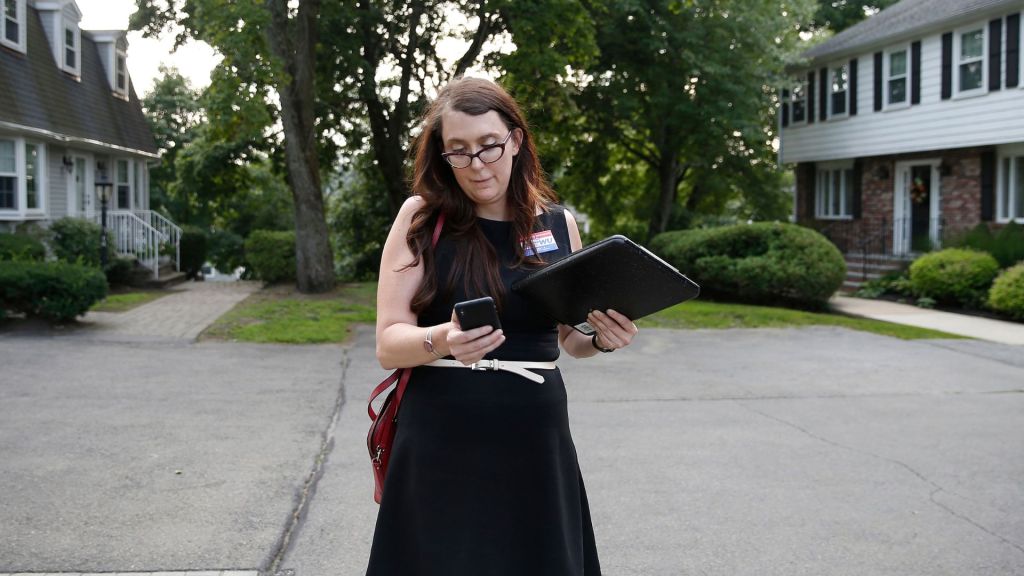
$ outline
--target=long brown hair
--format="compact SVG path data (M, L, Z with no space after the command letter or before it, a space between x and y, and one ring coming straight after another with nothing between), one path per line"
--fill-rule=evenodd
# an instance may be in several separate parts
M414 214L407 236L407 243L415 258L408 266L416 266L422 259L425 269L423 280L411 303L412 310L418 314L438 295L438 280L433 270L433 252L430 248L432 230L439 214L445 213L444 234L455 239L457 250L446 291L454 290L455 279L462 275L467 295L491 295L500 305L504 291L500 277L497 254L476 224L475 204L460 188L450 166L443 158L442 113L449 109L476 116L495 110L509 130L519 129L522 136L518 153L513 161L506 199L512 216L512 230L517 256L514 266L541 263L536 256L526 256L523 244L517 240L530 238L537 218L537 209L546 210L547 205L558 200L540 168L535 146L524 116L518 105L504 89L491 81L474 78L460 78L451 82L440 92L423 117L421 132L414 142L415 157L412 191L424 200L423 206Z

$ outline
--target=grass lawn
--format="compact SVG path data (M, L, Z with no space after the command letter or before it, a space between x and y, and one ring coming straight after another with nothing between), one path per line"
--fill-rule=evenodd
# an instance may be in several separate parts
M317 295L299 294L293 286L273 286L252 295L206 330L200 338L207 339L270 343L338 343L347 341L355 324L375 322L376 283L354 283L340 286L330 293ZM815 313L779 308L713 302L698 300L676 306L640 321L639 326L682 329L773 328L799 327L816 325L839 326L904 339L943 338L960 338L947 333L878 321L825 313Z
M837 326L903 339L958 338L964 337L933 330L831 313L819 313L772 307L695 300L671 308L641 320L638 326L683 329L767 328L786 328L818 325Z
M229 340L262 343L315 344L346 342L355 324L371 324L375 322L376 283L342 284L330 293L311 295L301 294L292 286L273 286L251 295L202 333L200 339Z
M133 291L135 292L117 293L108 295L108 297L92 306L89 311L106 312L123 312L134 308L162 297L169 293L165 291Z

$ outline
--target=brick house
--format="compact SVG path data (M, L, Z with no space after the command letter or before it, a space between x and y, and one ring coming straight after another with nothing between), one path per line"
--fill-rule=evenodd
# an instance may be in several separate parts
M149 207L149 165L159 159L158 151L127 70L127 38L124 30L96 31L80 30L81 12L74 0L0 0L0 232L12 231L28 222L45 226L57 219L69 216L99 221L104 196L108 205L107 224L114 232L113 252L135 259L158 275L161 261L176 260L181 229Z
M781 91L780 161L796 168L794 215L798 222L820 230L848 255L884 255L905 258L943 244L943 240L985 222L995 227L1011 221L1024 222L1024 87L1020 49L1022 28L1020 0L903 0L803 53L802 64L790 70L794 82Z

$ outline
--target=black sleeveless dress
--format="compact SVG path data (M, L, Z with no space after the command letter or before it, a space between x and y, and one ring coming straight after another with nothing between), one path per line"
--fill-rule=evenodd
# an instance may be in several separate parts
M421 366L415 368L400 408L399 421L370 555L367 576L600 576L600 570L588 503L568 423L566 391L558 370L536 370L546 378L541 385L511 373ZM478 225L499 254L502 280L506 288L500 319L507 341L486 357L506 360L553 361L559 356L557 324L510 291L510 284L530 271L512 268L515 247L511 223L478 219ZM537 230L551 230L557 249L539 254L549 263L571 252L564 210L554 206L539 218ZM452 298L439 297L419 317L419 325L434 325L449 321L454 303L477 295L463 294L461 279ZM439 286L445 286L455 253L455 244L443 234L435 251Z

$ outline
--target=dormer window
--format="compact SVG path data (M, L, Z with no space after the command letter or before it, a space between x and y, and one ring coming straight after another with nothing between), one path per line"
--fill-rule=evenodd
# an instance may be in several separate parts
M0 22L0 44L24 53L26 49L25 34L26 9L25 0L0 0L0 12L2 12L2 22Z
M123 96L127 97L128 87L127 82L126 56L125 52L118 50L116 54L115 77L115 91Z
M77 76L80 75L81 34L77 26L70 25L66 25L64 29L63 56L63 66L64 70Z

